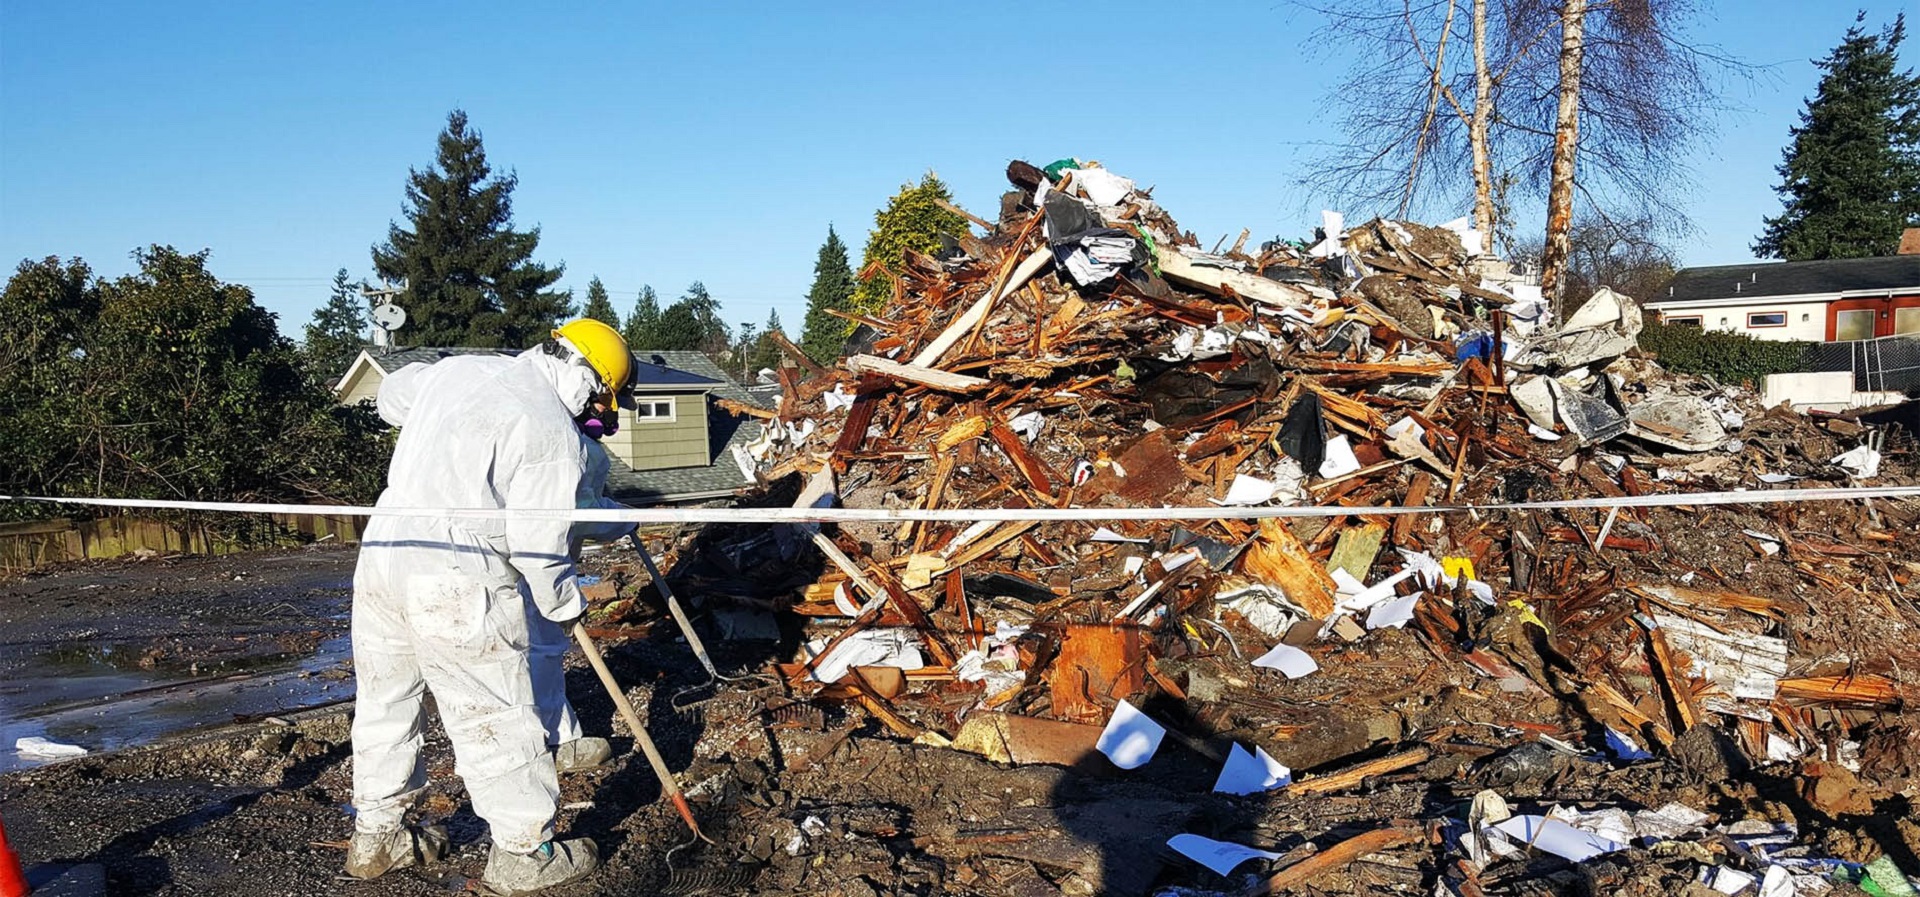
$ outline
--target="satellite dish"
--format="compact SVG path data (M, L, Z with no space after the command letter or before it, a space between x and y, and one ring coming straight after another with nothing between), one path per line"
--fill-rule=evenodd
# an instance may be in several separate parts
M397 330L406 323L407 315L403 307L390 303L385 303L374 308L371 313L373 321L380 328L387 331Z

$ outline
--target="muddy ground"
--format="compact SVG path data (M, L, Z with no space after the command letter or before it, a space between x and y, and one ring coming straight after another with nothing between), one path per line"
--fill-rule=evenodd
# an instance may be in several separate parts
M1228 880L1170 855L1165 839L1187 831L1300 857L1359 832L1390 824L1434 830L1487 787L1521 808L1547 805L1653 807L1678 801L1726 822L1793 822L1813 852L1864 862L1885 853L1909 869L1920 868L1920 838L1902 769L1882 770L1872 787L1833 774L1814 782L1797 763L1750 769L1717 728L1699 726L1660 759L1633 763L1574 758L1533 740L1546 732L1577 738L1581 725L1558 697L1496 683L1457 662L1441 662L1409 631L1386 631L1322 657L1328 675L1290 682L1260 671L1232 674L1229 654L1189 656L1173 674L1241 697L1238 711L1194 717L1173 706L1149 707L1204 740L1195 749L1170 740L1144 769L1122 773L1097 756L1073 766L1008 767L952 750L906 743L848 708L786 709L777 689L734 690L690 715L674 714L666 698L702 681L685 649L656 624L652 636L609 645L609 661L689 792L713 844L674 850L684 835L590 673L572 668L569 688L590 734L610 735L624 757L610 769L564 778L562 831L598 838L609 861L591 880L555 894L1070 895L1221 892L1243 885L1263 868L1252 862ZM26 863L103 864L111 894L442 894L463 889L485 866L486 834L453 775L450 749L436 726L427 742L433 780L420 814L451 826L457 853L450 863L358 884L339 876L350 821L349 670L342 646L354 551L318 548L230 557L103 561L0 582L0 697L7 727L95 748L91 756L0 774L0 814ZM1420 744L1432 752L1425 762L1328 795L1232 797L1209 792L1219 763L1205 755L1233 738L1265 745L1303 777ZM1634 853L1577 867L1546 857L1494 866L1482 883L1493 893L1694 893L1692 859ZM1304 894L1430 894L1455 857L1436 835L1319 876ZM1884 615L1854 607L1829 615L1812 653L1857 640ZM754 668L782 650L771 643L714 644L723 668ZM1902 739L1911 731L1889 717L1882 730ZM1654 520L1666 532L1685 531L1679 520ZM1899 743L1869 750L1911 756Z

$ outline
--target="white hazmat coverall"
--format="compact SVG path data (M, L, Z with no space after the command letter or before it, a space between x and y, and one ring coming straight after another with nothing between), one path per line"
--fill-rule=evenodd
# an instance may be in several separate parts
M352 638L358 689L353 730L355 827L366 832L393 831L426 778L421 755L424 691L431 689L455 753L455 767L497 847L511 853L532 853L551 838L559 785L536 704L529 666L529 616L520 591L522 583L542 619L571 620L585 611L569 549L570 524L567 520L375 516L365 531L354 584ZM401 428L380 508L574 508L587 461L574 418L600 386L586 365L533 350L514 358L453 356L433 365L411 364L384 380L377 403L383 419Z
M565 693L564 656L571 644L568 634L557 624L539 614L530 590L523 586L522 595L526 604L531 636L531 674L535 697L548 745L554 747L579 739L582 733L578 718ZM626 507L603 495L611 466L606 450L590 437L581 433L582 448L588 465L575 498L576 506L582 508L616 509ZM597 523L574 522L571 528L571 556L578 558L580 541L613 542L634 531L633 523Z

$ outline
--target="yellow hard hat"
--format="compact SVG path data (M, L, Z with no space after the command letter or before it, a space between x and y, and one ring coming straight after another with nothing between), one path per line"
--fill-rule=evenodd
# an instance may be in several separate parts
M590 318L582 318L567 323L552 331L552 337L568 341L598 374L609 393L616 396L627 386L632 371L633 357L622 336L613 328L601 321Z

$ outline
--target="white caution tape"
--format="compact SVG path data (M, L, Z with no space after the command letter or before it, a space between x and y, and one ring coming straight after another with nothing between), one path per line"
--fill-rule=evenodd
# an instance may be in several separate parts
M28 496L0 495L0 501L161 510L371 517L418 517L475 519L537 519L603 523L667 524L684 523L810 523L872 521L974 522L983 521L1238 520L1276 518L1488 512L1535 510L1768 504L1920 497L1920 486L1814 488L1677 493L1475 505L1381 506L1169 507L1157 508L983 508L917 509L841 508L659 508L611 509L415 508Z

